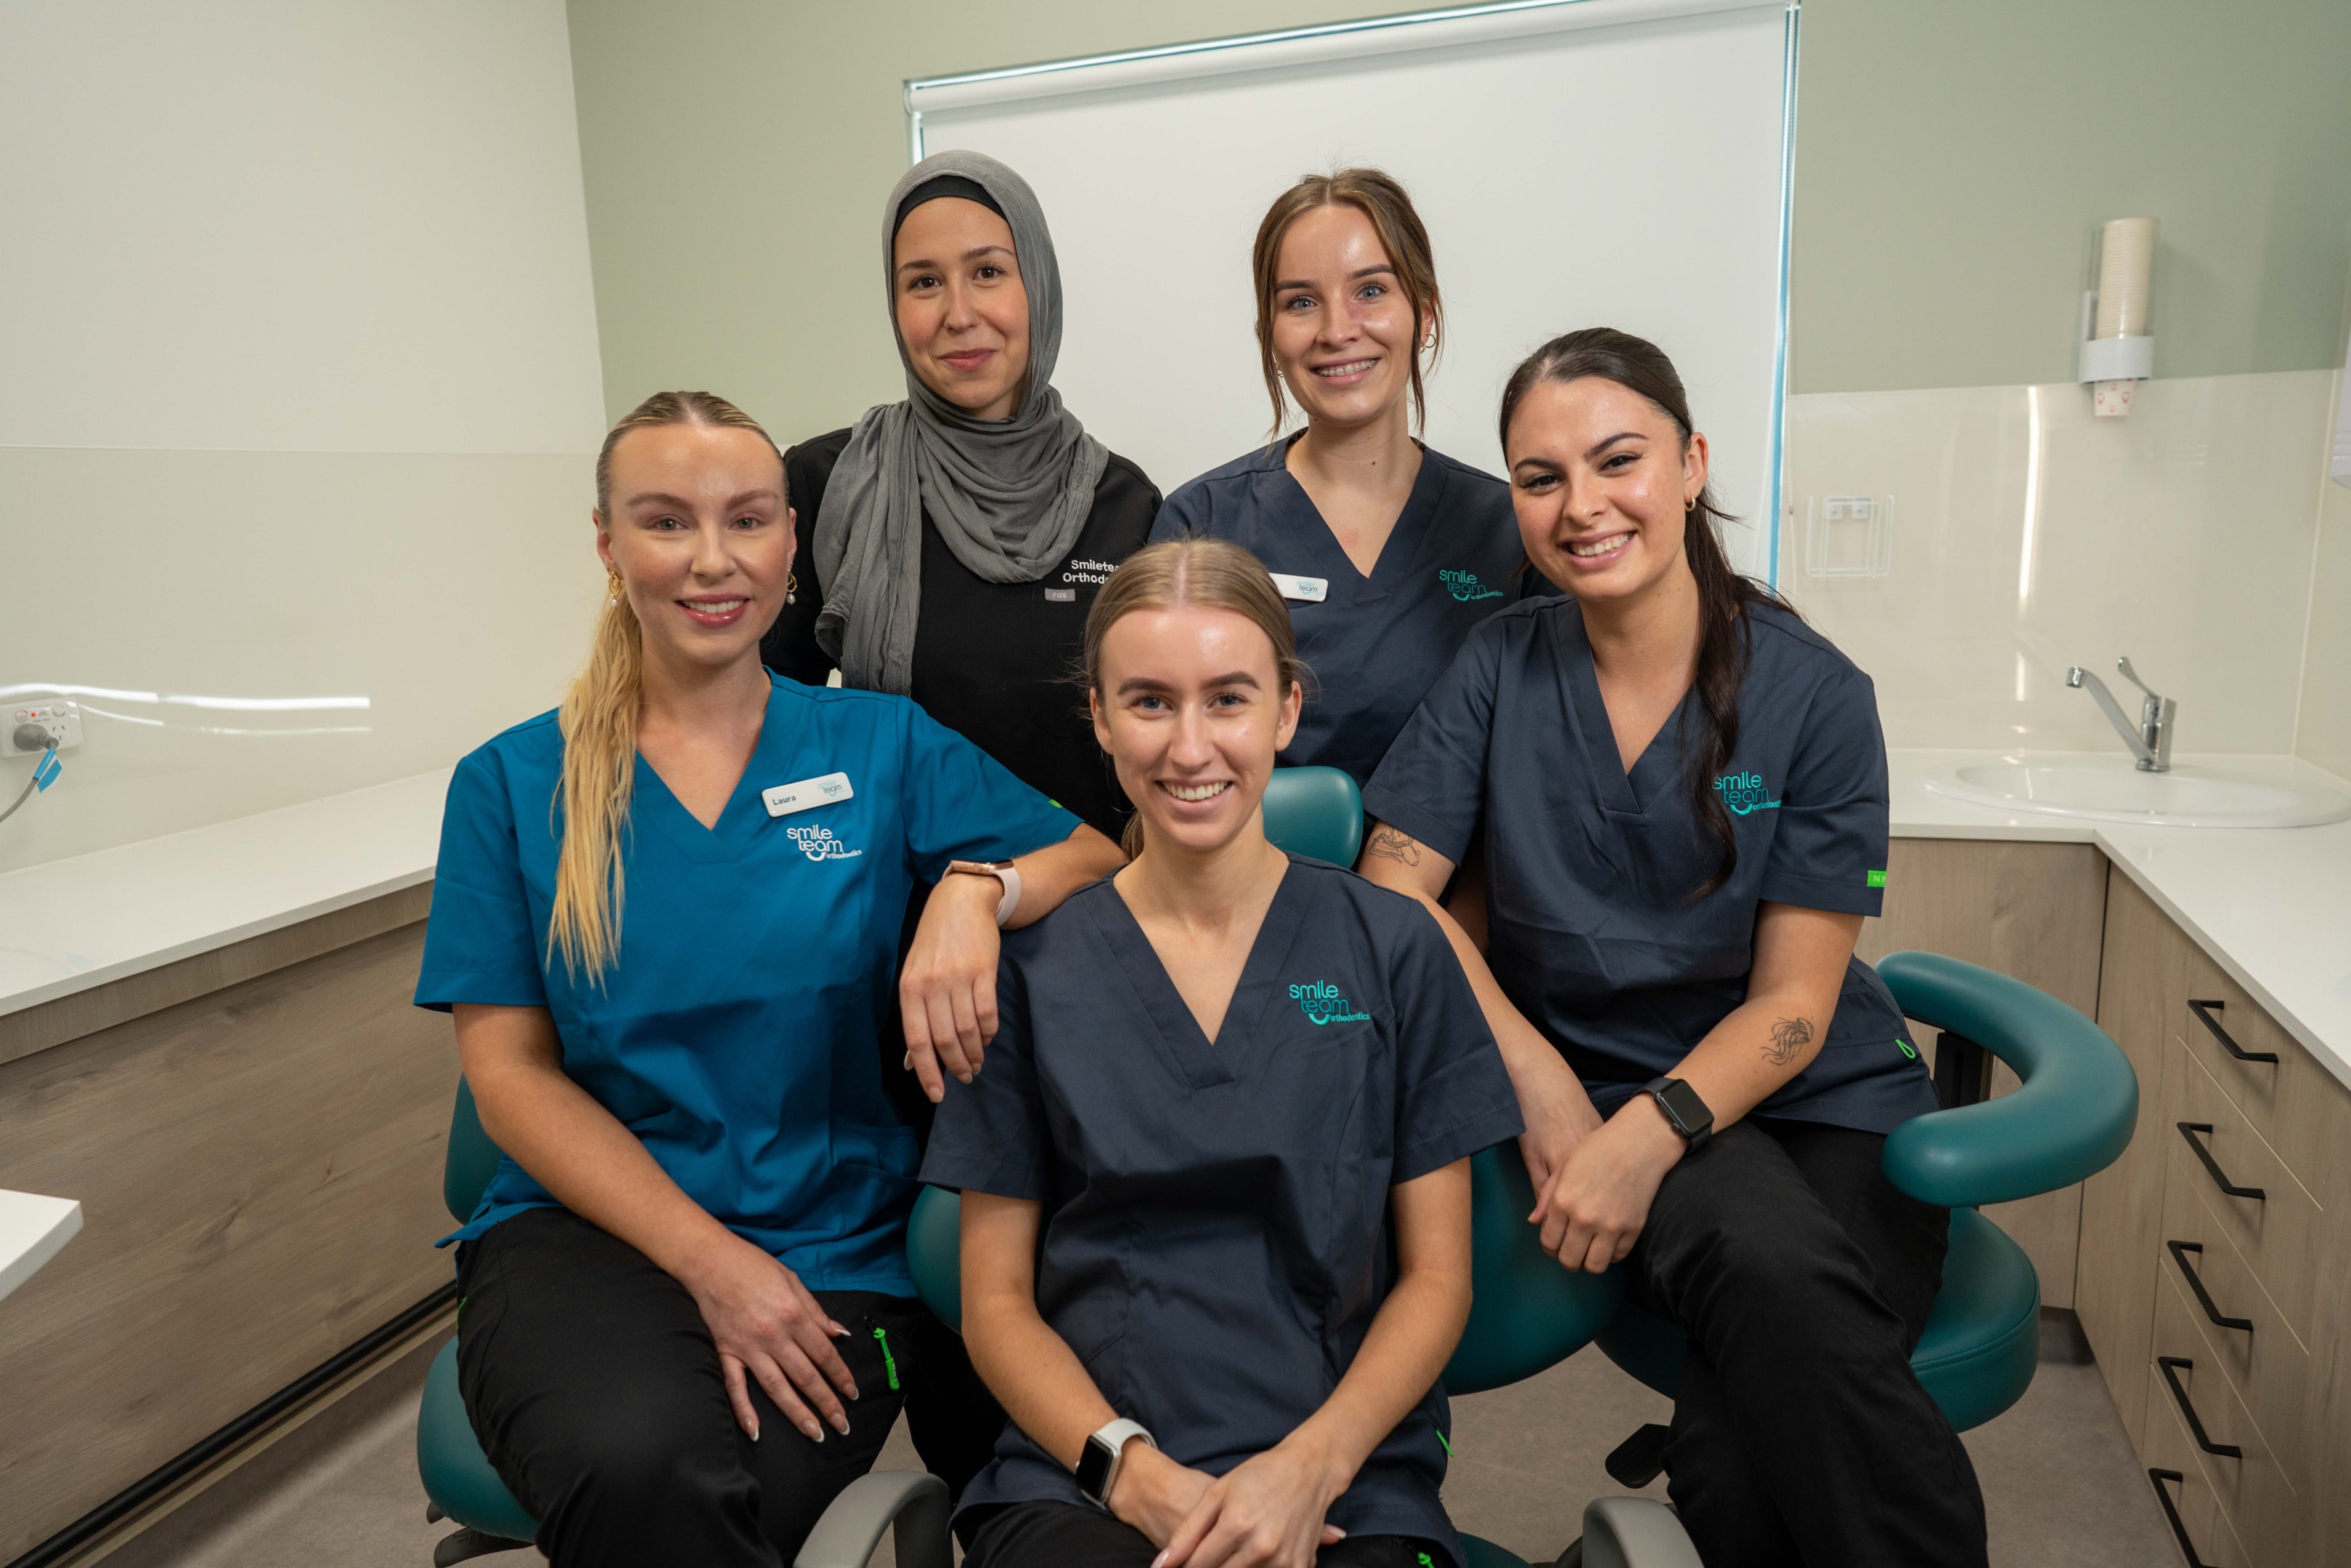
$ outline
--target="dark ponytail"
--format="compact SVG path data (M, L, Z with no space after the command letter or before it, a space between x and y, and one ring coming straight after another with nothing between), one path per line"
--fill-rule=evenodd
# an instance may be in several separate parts
M1692 896L1700 899L1726 883L1737 867L1738 851L1730 818L1712 785L1726 770L1739 741L1739 699L1750 653L1750 606L1765 602L1784 605L1768 588L1734 570L1716 531L1716 524L1735 520L1719 505L1709 485L1691 505L1686 517L1683 549L1699 593L1701 630L1693 683L1704 716L1705 731L1693 753L1687 785L1693 806L1720 851L1716 871ZM1645 397L1674 422L1686 446L1694 428L1685 388L1668 356L1646 340L1613 329L1593 328L1564 334L1541 346L1515 370L1503 392L1499 423L1506 451L1513 413L1527 392L1537 385L1598 377Z

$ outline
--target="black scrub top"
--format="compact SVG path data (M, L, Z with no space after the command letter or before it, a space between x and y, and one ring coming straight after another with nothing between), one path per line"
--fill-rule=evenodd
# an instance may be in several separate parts
M1604 1113L1678 1063L1745 997L1761 901L1867 916L1880 914L1889 832L1887 768L1871 681L1826 640L1777 605L1750 608L1750 660L1740 695L1739 743L1714 789L1729 815L1740 855L1728 883L1693 903L1689 896L1715 873L1720 851L1688 800L1687 759L1702 734L1703 712L1692 692L1627 774L1621 765L1578 603L1563 597L1522 603L1479 627L1391 749L1365 793L1365 810L1458 862L1481 825L1486 835L1490 967L1510 1001L1560 1049ZM1883 1134L1938 1103L1893 998L1870 967L1853 958L1819 1055L1756 1113Z
M1421 905L1332 866L1292 856L1214 1042L1206 1039L1122 896L1106 878L1005 941L998 990L1001 1028L973 1082L948 1084L922 1174L932 1184L1040 1202L1044 1211L1035 1294L1041 1316L1073 1350L1106 1400L1180 1463L1218 1475L1281 1441L1329 1399L1395 1279L1389 1189L1516 1135L1522 1124L1500 1057L1449 945ZM1372 1454L1327 1518L1348 1532L1421 1536L1460 1556L1438 1498L1450 1416L1436 1386ZM1071 1474L1008 1422L992 1464L966 1490L962 1511L1029 1500L1082 1501Z
M1505 481L1426 448L1412 492L1368 579L1359 573L1305 491L1285 465L1290 441L1252 452L1183 486L1169 497L1150 533L1153 543L1187 536L1222 538L1246 547L1274 574L1290 605L1299 653L1315 677L1292 743L1278 758L1285 766L1323 765L1343 768L1364 785L1395 737L1476 624L1530 592L1557 591L1524 565L1523 550Z
M1092 509L1067 558L1036 582L996 583L977 577L956 558L924 515L921 600L909 695L933 717L971 741L1021 779L1116 841L1129 808L1094 737L1081 685L1071 677L1081 662L1083 625L1094 596L1112 570L1144 543L1161 497L1135 465L1113 454L1096 489ZM811 542L831 474L852 433L845 428L796 445L784 454L789 502L797 510L796 603L786 605L761 645L769 668L809 685L823 685L835 663L817 644L813 629L824 598Z

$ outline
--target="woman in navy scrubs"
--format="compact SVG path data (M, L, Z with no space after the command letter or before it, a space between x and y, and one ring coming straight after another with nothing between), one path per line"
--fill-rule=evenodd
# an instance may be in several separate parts
M1096 731L1146 828L1140 858L1004 945L1001 1030L982 1075L947 1091L923 1177L962 1191L964 1331L973 1359L1014 1420L957 1513L971 1568L1105 1568L1459 1564L1460 1546L1439 1501L1448 1416L1437 1379L1468 1316L1470 1254L1468 1155L1521 1127L1506 1071L1446 936L1423 910L1340 869L1284 855L1265 839L1259 800L1302 700L1288 617L1260 565L1234 546L1200 540L1153 547L1114 573L1089 618L1087 662Z
M1625 1260L1635 1292L1686 1330L1691 1348L1665 1455L1674 1501L1706 1562L1745 1564L1983 1564L1987 1553L1981 1499L1964 1448L1907 1364L1938 1286L1948 1215L1899 1194L1878 1169L1885 1134L1937 1103L1890 993L1852 951L1864 917L1879 913L1888 838L1886 766L1870 680L1791 611L1732 570L1715 535L1706 444L1667 356L1639 338L1597 328L1547 343L1510 380L1500 415L1518 518L1531 560L1569 596L1518 605L1478 629L1389 752L1365 795L1375 825L1362 864L1373 880L1432 899L1481 828L1489 869L1485 949L1449 929L1507 1059L1524 1113L1543 1244L1567 1266L1599 1270Z
M1363 784L1472 626L1518 598L1528 576L1504 482L1422 445L1412 434L1425 413L1423 371L1442 336L1442 308L1427 233L1402 186L1376 169L1307 177L1277 199L1260 225L1252 256L1262 369L1278 431L1293 397L1306 417L1304 431L1251 452L1179 487L1162 507L1151 538L1211 537L1239 543L1264 561L1290 607L1301 653L1317 686L1280 763L1340 767Z
M472 1423L500 1478L540 1522L538 1543L559 1565L669 1562L778 1568L835 1493L869 1468L903 1406L929 1462L957 1485L985 1460L997 1414L914 1299L903 1249L919 1153L881 1085L878 1043L911 880L946 876L916 939L929 990L907 1002L993 1029L998 924L1022 925L1121 861L1114 847L902 698L800 686L762 669L758 644L789 583L794 547L779 456L760 428L721 399L686 392L653 397L611 433L598 464L597 542L611 584L589 663L560 709L513 727L462 760L451 783L417 1002L455 1013L459 1051L486 1131L506 1153L460 1239L459 1383Z

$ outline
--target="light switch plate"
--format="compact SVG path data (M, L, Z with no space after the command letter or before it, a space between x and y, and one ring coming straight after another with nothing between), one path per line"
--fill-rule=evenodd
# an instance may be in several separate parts
M5 711L5 722L0 722L0 756L27 755L40 747L25 747L16 745L15 733L18 726L32 722L57 738L59 751L78 747L82 742L82 720L78 704L68 699L48 699L32 703L19 702L9 705Z

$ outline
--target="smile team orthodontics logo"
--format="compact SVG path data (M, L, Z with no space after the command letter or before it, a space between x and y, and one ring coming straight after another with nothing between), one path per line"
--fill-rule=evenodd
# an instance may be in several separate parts
M817 825L802 825L787 829L788 835L810 862L849 859L862 855L862 850L852 848L835 837L829 828Z
M1300 1002L1304 1016L1318 1027L1337 1022L1369 1021L1369 1015L1353 1009L1349 1002L1335 987L1326 983L1292 984L1289 988L1290 995Z
M1760 774L1747 772L1719 777L1714 782L1713 788L1722 798L1724 805L1733 813L1742 817L1758 810L1779 809L1781 800L1768 799L1767 788Z
M1474 573L1456 569L1446 569L1437 573L1440 580L1457 601L1468 601L1501 596L1501 590L1486 587Z

